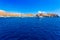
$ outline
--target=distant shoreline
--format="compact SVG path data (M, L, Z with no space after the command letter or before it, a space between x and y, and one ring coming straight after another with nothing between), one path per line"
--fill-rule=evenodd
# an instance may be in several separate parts
M0 17L1 18L60 18L58 17Z

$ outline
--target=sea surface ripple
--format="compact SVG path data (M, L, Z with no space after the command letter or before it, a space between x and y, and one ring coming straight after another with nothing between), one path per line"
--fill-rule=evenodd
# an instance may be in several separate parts
M29 18L27 17L25 18L13 17L8 18L10 17L6 18L0 18L0 40L60 40L60 18Z

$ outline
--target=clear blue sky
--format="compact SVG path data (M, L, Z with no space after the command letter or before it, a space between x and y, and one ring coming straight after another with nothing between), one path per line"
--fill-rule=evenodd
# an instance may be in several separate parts
M0 0L0 10L12 11L19 12L28 13L40 11L53 11L59 9L60 9L60 0Z

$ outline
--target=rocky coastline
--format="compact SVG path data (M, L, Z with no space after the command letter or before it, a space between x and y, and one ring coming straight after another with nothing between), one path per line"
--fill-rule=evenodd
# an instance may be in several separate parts
M35 14L31 13L24 14L20 13L13 13L2 11L0 11L0 17L59 17L59 15L58 14L50 13L39 13Z

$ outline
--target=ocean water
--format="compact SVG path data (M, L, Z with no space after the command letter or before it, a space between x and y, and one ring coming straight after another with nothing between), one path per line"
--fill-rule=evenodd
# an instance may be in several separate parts
M60 18L26 18L28 17L24 18L15 17L11 17L9 18L0 18L0 40L60 40Z

